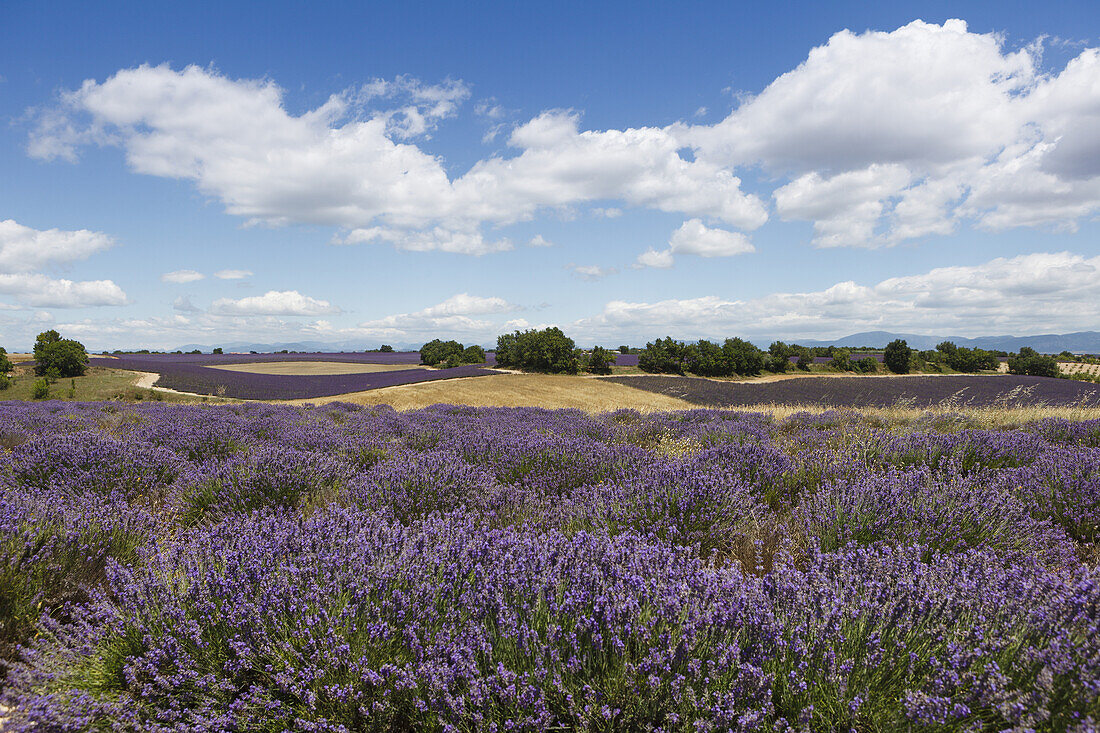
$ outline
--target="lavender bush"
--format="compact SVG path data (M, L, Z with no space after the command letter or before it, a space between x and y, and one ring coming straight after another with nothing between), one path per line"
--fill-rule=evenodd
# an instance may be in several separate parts
M1100 719L1100 577L1094 567L1100 523L1100 459L1096 424L1049 421L1006 431L975 431L966 419L918 420L904 427L841 411L776 420L767 415L706 410L653 414L437 406L415 412L337 404L311 408L249 404L215 407L44 402L0 404L0 655L6 671L0 703L11 710L3 730L498 730L1093 730Z

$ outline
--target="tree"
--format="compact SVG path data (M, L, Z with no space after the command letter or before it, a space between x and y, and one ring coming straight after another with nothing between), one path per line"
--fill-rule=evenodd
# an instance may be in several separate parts
M850 360L850 352L846 349L841 348L834 351L829 366L840 371L851 371L853 366Z
M588 354L585 360L584 364L586 371L595 374L611 374L611 365L615 363L617 357L611 351L599 346L595 346Z
M1010 374L1032 376L1055 377L1059 376L1060 370L1055 357L1041 355L1030 347L1022 347L1017 355L1010 356L1008 360L1008 369Z
M649 373L682 374L684 367L683 363L686 347L684 343L676 341L670 336L663 339L658 339L653 342L647 343L645 348L639 353L639 368Z
M0 346L0 374L5 376L13 370L13 365L7 355L6 349Z
M627 345L619 345L618 350L619 354L630 354L630 347Z
M775 341L769 347L768 356L765 360L765 368L774 373L784 373L788 371L792 368L790 358L793 354L791 347L781 341Z
M866 356L852 363L855 370L861 373L872 373L877 371L878 362L873 356Z
M556 373L576 374L579 370L580 364L573 339L569 338L558 327L550 327L540 330L518 331L498 337L496 353L497 365L530 371Z
M435 339L421 346L420 352L421 358L421 363L430 366L437 366L445 361L453 355L460 360L464 346L460 343L452 340L445 342L439 339Z
M464 364L480 364L486 362L486 357L484 349L478 345L472 345L465 348L461 354L461 362Z
M696 343L685 347L683 354L683 368L690 373L705 377L727 376L733 373L732 364L720 345L706 340L701 340Z
M382 344L379 349L379 352L384 353L393 353L394 351L392 345Z
M212 350L212 354L223 354L223 349L220 347L216 347Z
M891 342L886 346L884 354L884 363L889 370L897 374L907 374L910 370L910 361L913 351L907 344L906 340L902 339L898 339Z
M33 352L36 364L35 371L36 375L55 378L83 376L88 363L88 357L84 345L74 340L62 339L56 330L49 330L38 335Z
M722 348L725 357L730 365L731 372L743 376L759 375L764 366L764 360L763 353L754 345L739 338L732 338L725 341Z

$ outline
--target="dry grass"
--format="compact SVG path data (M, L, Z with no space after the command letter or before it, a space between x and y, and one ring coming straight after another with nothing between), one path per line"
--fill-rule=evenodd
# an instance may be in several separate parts
M571 376L532 374L504 374L500 375L444 380L405 385L316 399L291 401L296 404L340 401L361 404L387 404L399 409L418 409L439 403L510 407L531 406L549 408L577 408L592 412L601 412L627 408L648 411L694 409L694 405L681 400L595 379Z
M1058 366L1061 372L1068 375L1083 373L1096 377L1100 377L1100 364L1091 364L1071 362L1059 362Z
M311 361L286 361L282 362L264 362L222 365L203 365L212 368L229 371L260 374L304 376L323 375L337 375L397 371L427 368L418 365L410 364L376 364Z

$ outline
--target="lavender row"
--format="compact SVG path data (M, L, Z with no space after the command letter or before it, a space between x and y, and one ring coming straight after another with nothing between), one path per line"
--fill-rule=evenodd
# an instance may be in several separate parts
M749 407L762 404L811 404L835 407L890 407L895 405L921 407L947 404L957 407L1100 406L1100 386L1081 382L1040 377L987 375L983 376L834 377L809 377L761 383L733 383L697 378L657 376L606 377L606 379L639 389L683 399L694 404L710 407Z
M222 407L77 403L0 403L0 604L8 610L1 651L11 662L2 703L14 709L12 730L277 730L818 729L1092 729L1100 707L1100 603L1095 546L1100 526L1100 422L1050 420L1009 431L977 430L962 416L936 416L901 427L843 411L775 420L766 415L702 410L654 415L441 406L410 413L337 404L311 409L255 404Z
M91 359L92 365L118 369L129 369L139 371L154 371L160 374L156 386L202 395L216 395L241 399L308 399L422 382L464 377L487 376L498 372L475 366L467 366L436 370L414 369L354 374L310 375L285 375L252 373L218 369L194 363L140 359Z

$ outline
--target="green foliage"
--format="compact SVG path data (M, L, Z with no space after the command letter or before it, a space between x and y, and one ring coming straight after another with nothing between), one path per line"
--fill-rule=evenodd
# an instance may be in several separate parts
M223 349L220 347L216 347L212 350L212 354L223 354Z
M731 365L721 346L706 340L701 340L694 344L686 346L683 353L683 366L685 370L693 374L710 377L717 376L727 376L732 373Z
M465 364L480 364L486 362L486 357L484 349L478 345L470 345L463 350L461 354L461 362Z
M34 382L32 389L32 398L37 400L40 399L46 399L49 395L49 390L50 386L49 381L45 378L40 378Z
M0 373L0 391L5 390L9 388L11 384L11 378L6 374Z
M68 393L68 399L75 399L76 393L76 386L75 379L71 379L70 387Z
M1000 366L996 356L989 352L979 348L972 349L958 346L952 342L946 341L937 345L936 350L942 356L941 360L954 370L966 373L971 373L983 370L996 370Z
M83 376L88 363L88 358L83 344L74 340L62 339L56 331L50 330L39 335L34 348L34 357L36 362L35 371L38 376L47 376L53 378Z
M393 353L394 351L392 345L382 344L379 349L379 352L384 353Z
M723 352L730 365L732 373L742 376L759 375L764 366L763 352L752 344L739 338L726 339L723 345Z
M793 368L790 359L794 352L790 346L781 341L775 341L769 346L768 355L765 359L764 367L769 371L775 373L785 373Z
M576 374L580 367L580 361L577 355L574 341L555 326L540 330L518 331L498 337L496 353L496 361L499 366L539 372Z
M595 374L611 374L611 365L615 363L616 357L614 353L600 346L595 346L586 356L584 360L584 367L586 371Z
M1030 347L1022 347L1017 355L1010 356L1008 360L1008 369L1010 374L1019 375L1053 377L1059 376L1060 371L1055 357L1043 356Z
M5 376L13 370L13 365L7 355L6 349L0 346L0 376Z
M884 354L884 362L887 368L892 372L899 374L904 374L910 372L910 361L913 351L904 339L898 339L891 342L886 346Z
M460 360L463 349L463 345L456 341L450 340L445 342L439 339L435 339L423 345L420 350L421 358L421 363L430 366L437 366L448 360L449 357L453 356Z
M810 371L810 369L813 364L813 358L811 354L808 350L802 349L799 354L796 366L799 369L803 371Z
M836 349L833 354L828 366L841 371L850 371L854 368L850 360L850 352L846 349Z
M877 371L877 360L872 357L868 356L854 362L853 366L855 370L861 373L873 373Z
M683 342L676 341L671 336L645 344L647 345L639 354L639 368L643 371L650 373L682 374L684 370L684 359L686 347Z

